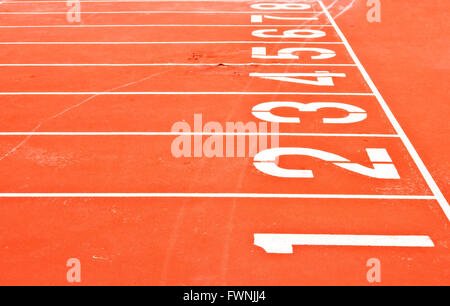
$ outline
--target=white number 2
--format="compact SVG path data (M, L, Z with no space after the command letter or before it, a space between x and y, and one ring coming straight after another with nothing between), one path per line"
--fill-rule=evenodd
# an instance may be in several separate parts
M370 160L373 164L373 168L366 167L360 164L350 162L350 160L335 154L320 150L307 148L292 148L286 147L284 148L272 148L259 152L254 158L254 166L263 173L277 177L290 178L314 178L312 170L285 169L280 167L276 164L276 160L281 156L291 155L302 156L308 156L323 160L327 162L331 162L335 165L350 171L370 177L381 179L401 179L386 149L374 148L365 149L368 155Z

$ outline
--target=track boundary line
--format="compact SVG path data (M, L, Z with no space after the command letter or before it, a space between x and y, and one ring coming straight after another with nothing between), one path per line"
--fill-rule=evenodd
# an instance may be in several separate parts
M350 55L358 67L364 78L376 97L395 130L400 137L407 150L433 193L447 218L450 222L450 206L437 185L420 157L389 107L362 64L359 60L345 36L338 26L333 18L321 0L318 1L331 23L334 27L347 49Z

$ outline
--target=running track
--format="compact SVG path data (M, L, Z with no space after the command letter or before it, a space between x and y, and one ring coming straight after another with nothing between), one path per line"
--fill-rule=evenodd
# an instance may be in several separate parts
M21 1L0 4L0 67L0 98L2 109L0 124L0 170L4 178L0 187L0 284L66 284L67 258L81 259L83 284L230 285L366 284L366 260L377 257L381 263L383 284L449 284L448 224L450 213L446 199L448 142L440 121L445 127L445 83L438 94L440 67L446 65L433 58L433 49L424 49L422 67L405 57L389 57L415 40L433 41L437 33L423 33L399 26L402 36L389 28L406 7L422 22L449 6L437 2L434 9L393 4L386 5L381 25L368 25L364 18L366 6L358 2L348 11L329 1L295 2L310 6L293 10L263 10L257 5L274 1L212 2L190 1L82 1L82 26L67 23L65 2L54 1ZM258 104L271 101L339 103L359 107L367 115L364 120L346 124L323 124L322 117L345 117L347 111L327 108L312 112L284 110L272 111L280 116L301 117L301 123L279 123L279 147L284 148L306 148L339 155L326 161L310 155L280 157L279 166L288 169L311 169L315 177L301 178L275 176L257 169L257 165L271 163L256 157L174 158L169 148L176 135L170 132L173 123L184 120L192 124L194 114L202 114L204 121L257 121L251 110ZM312 60L310 50L297 59L264 58L261 47L270 56L285 48L311 48L332 51L333 57ZM292 81L298 79L317 80L317 71L326 71L333 78L333 85L315 85ZM266 29L282 31L301 30L297 35L320 35L316 37L261 37ZM375 165L388 168L377 178L343 168L371 169ZM361 49L366 59L360 62L352 49ZM421 72L433 75L427 82L418 82ZM379 92L365 68L379 84ZM280 80L280 74L295 79ZM369 159L369 149L378 149ZM278 18L301 18L305 20L286 20Z

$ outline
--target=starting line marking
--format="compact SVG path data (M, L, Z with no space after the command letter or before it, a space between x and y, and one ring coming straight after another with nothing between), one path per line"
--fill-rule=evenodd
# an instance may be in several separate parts
M312 246L360 246L383 247L434 247L434 243L429 236L423 236L405 235L401 236L383 235L334 235L312 234L254 234L254 244L264 249L267 253L286 254L293 254L293 245Z
M436 196L422 195L354 195L332 194L275 194L253 193L0 193L0 198L276 198L299 199L377 199L400 200L436 200Z

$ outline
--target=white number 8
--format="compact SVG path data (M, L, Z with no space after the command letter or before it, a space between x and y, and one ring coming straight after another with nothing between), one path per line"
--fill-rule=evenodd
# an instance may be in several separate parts
M284 3L286 4L280 3L257 3L259 4L254 4L250 6L254 9L265 10L301 10L310 9L311 5L307 4L291 3Z

